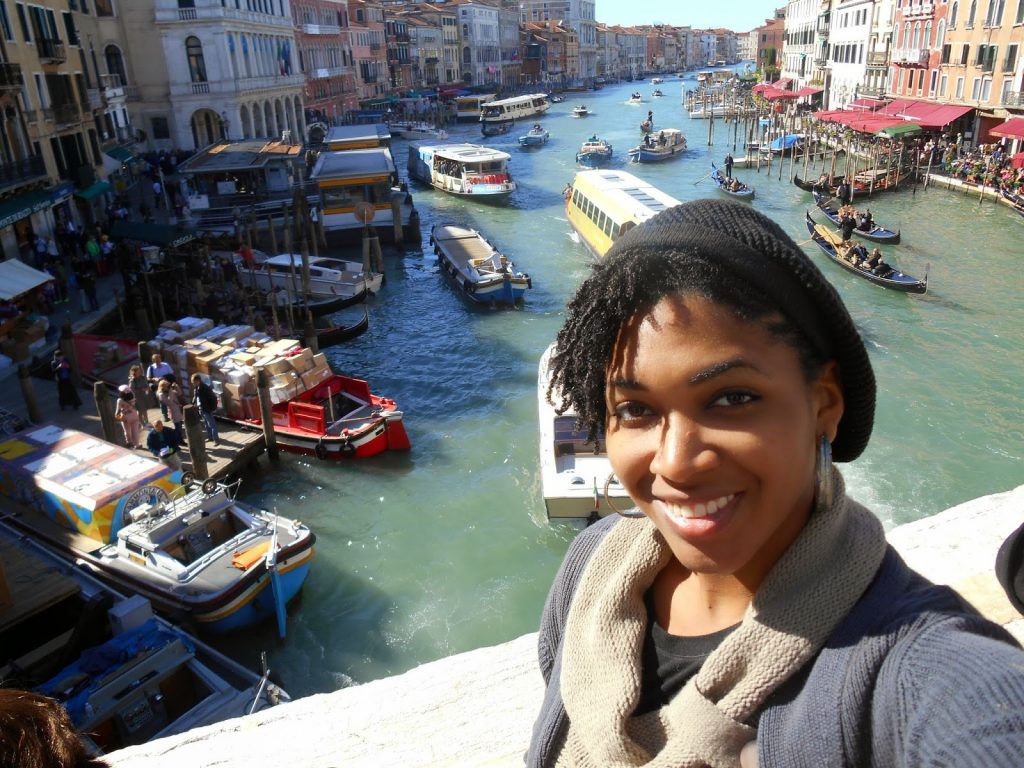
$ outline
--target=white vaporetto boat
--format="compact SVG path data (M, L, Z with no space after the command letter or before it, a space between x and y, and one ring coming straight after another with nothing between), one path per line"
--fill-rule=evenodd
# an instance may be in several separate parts
M596 442L588 441L586 430L577 430L575 414L570 410L558 415L555 405L548 401L548 388L550 381L548 367L553 348L553 344L545 350L539 362L537 388L540 446L541 484L548 519L602 517L615 512L615 508L623 511L633 506L632 501L613 473L607 453L603 434L597 436ZM557 403L561 399L553 395Z
M450 194L470 197L485 202L503 203L516 188L507 167L511 156L504 152L479 145L467 144L432 144L412 143L408 150L408 170L410 177Z
M541 93L534 93L486 102L481 106L480 119L481 123L502 123L521 120L542 114L550 108L550 103L546 95Z

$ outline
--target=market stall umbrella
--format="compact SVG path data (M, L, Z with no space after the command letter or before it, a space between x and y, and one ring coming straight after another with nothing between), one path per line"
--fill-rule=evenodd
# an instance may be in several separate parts
M1013 118L991 129L990 134L1001 137L1016 138L1024 138L1024 118Z
M762 95L769 101L773 101L785 99L795 99L800 97L797 92L774 89L764 91Z
M54 276L36 269L16 259L0 262L0 300L12 300L52 280Z
M798 89L800 90L796 91L796 96L803 97L815 95L822 92L823 89L814 87L808 87L810 86Z
M922 129L918 124L907 122L903 122L882 128L874 133L874 135L892 138L920 133Z
M772 87L766 83L761 83L756 85L751 89L753 94L761 94Z

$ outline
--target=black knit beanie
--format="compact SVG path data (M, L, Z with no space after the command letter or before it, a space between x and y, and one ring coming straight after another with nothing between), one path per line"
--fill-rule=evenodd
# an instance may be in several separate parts
M807 337L824 359L837 360L845 407L832 448L833 460L851 461L857 458L867 445L873 426L876 391L875 378L862 340L845 306L833 287L811 260L776 223L744 203L720 200L698 200L676 206L658 214L618 239L606 255L607 260L632 252L669 250L685 254L689 252L715 262L759 290L776 304L783 315Z

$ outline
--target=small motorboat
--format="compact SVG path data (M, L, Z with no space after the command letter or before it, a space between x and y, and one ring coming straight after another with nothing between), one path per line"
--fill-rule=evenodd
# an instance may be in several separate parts
M638 92L634 92L629 98L626 103L631 105L642 104L643 100L642 95Z
M452 224L438 224L433 227L430 240L442 271L451 278L467 298L478 304L517 306L522 305L527 288L533 288L529 274L515 270L514 264L502 254L477 230Z
M924 294L928 286L927 272L923 280L904 273L883 262L883 269L873 269L855 264L851 259L853 255L852 251L861 245L853 239L844 245L841 235L822 224L815 223L809 212L805 212L806 225L812 239L832 262L863 279L880 286L907 293Z
M712 163L710 177L721 191L731 196L748 200L754 198L754 189L741 182L735 178L727 178L719 171L714 163Z
M658 85L662 83L663 79L660 77L653 77L651 80L651 84L654 85Z
M350 304L362 301L367 293L376 293L382 288L384 277L380 272L364 272L362 264L326 256L308 256L305 261L309 268L309 289L311 297L327 299L342 297L350 299ZM298 303L302 292L303 255L296 253L284 253L269 257L261 252L254 251L254 260L251 265L241 258L236 259L236 267L243 285L250 285L261 291L283 291L291 296L291 301Z
M660 89L656 89L652 92L651 96L656 98L661 97L664 95L662 91Z
M595 134L585 141L576 155L576 161L578 164L588 168L598 168L607 164L611 159L613 155L613 149L610 143L596 136Z
M586 106L581 104L573 108L573 115L576 117L585 117L589 114L589 110Z
M551 94L548 98L551 103L562 103L565 101L565 97L559 94Z
M448 134L445 129L420 121L400 121L388 123L389 130L392 136L410 140L421 139L430 139L443 140L448 138Z
M679 129L671 128L666 128L658 131L657 135L651 132L645 132L643 141L637 146L629 150L629 158L631 162L646 163L659 162L680 156L687 148L687 142L685 137Z
M525 134L519 137L519 144L525 147L542 146L549 140L549 132L543 128L540 124L536 124Z

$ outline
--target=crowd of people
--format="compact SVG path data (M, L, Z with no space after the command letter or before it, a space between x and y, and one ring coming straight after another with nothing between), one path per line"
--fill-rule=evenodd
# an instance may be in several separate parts
M972 184L981 184L988 187L993 187L1002 193L1018 199L1024 199L1024 163L1015 168L1013 164L1013 156L1009 154L1001 144L983 144L976 148L956 155L955 147L948 147L942 157L942 168L948 175Z

